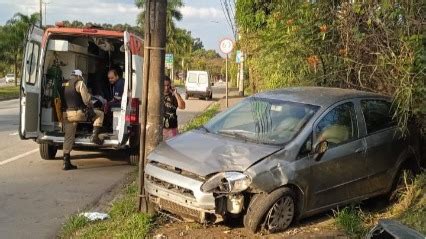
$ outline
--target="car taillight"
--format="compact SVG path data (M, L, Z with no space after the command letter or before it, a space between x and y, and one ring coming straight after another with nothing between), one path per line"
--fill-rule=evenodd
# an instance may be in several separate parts
M139 122L139 110L140 100L137 98L133 98L132 97L130 106L130 110L126 116L126 122L130 123L131 124L138 124Z

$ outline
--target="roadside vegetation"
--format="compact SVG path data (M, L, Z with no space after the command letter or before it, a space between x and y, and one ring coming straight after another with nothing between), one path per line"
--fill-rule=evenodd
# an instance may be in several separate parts
M219 112L219 107L220 107L219 103L214 103L206 109L203 113L193 119L182 127L180 130L182 133L199 127L205 124L206 123Z
M4 87L0 87L0 101L3 100L18 98L19 96L19 86L2 86Z
M132 183L126 185L121 193L112 203L111 207L108 212L110 218L103 221L90 222L84 217L77 214L70 217L63 226L60 234L60 238L144 238L151 228L152 218L144 214L138 212L137 206L138 204L138 189L136 179L138 174L134 173L132 175Z
M351 1L289 1L251 0L237 0L236 5L236 23L241 37L236 46L246 53L246 62L249 85L253 93L265 90L293 86L318 86L351 88L382 93L394 97L399 126L405 130L411 114L423 123L423 130L426 129L426 103L424 99L426 91L425 73L426 51L424 28L426 3L422 1Z
M145 238L154 224L155 218L148 217L146 214L139 213L137 208L138 202L137 171L131 175L131 184L125 185L122 191L111 204L108 214L110 218L103 221L89 222L85 217L78 215L80 214L73 215L65 222L59 236L61 238ZM200 127L219 112L219 103L214 103L202 113L183 126L181 130L181 133Z
M394 219L399 221L411 228L416 230L423 234L426 234L426 172L421 172L412 182L405 177L405 188L400 193L397 202L379 211L375 208L366 208L363 206L349 206L334 212L335 224L338 228L344 231L350 238L364 238L369 229L376 225L379 219ZM376 200L385 200L380 198Z

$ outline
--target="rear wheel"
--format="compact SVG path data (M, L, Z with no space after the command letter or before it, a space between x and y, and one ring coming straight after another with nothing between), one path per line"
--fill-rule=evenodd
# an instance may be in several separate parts
M40 145L39 143L39 150L41 158L45 160L50 160L55 159L56 154L58 149L56 146L45 143L41 143Z
M254 196L249 206L246 214L244 217L244 226L253 232L256 232L260 227L272 233L282 231L289 227L296 215L296 198L294 192L288 188L280 188L268 194L258 194Z
M130 165L131 165L135 166L139 164L140 156L139 151L139 147L135 148L130 148L129 161Z

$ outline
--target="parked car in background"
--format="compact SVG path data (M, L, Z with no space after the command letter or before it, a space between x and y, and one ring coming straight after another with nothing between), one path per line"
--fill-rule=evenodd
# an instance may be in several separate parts
M7 83L11 83L15 82L15 75L13 74L7 74L5 77L5 82Z
M205 71L188 71L187 73L187 77L185 83L185 99L189 99L189 97L195 97L204 98L207 100L211 100L212 98L212 91L211 87L213 84L207 72Z
M244 226L254 232L262 228L274 232L285 230L294 221L334 207L364 200L375 196L391 193L403 170L407 169L415 171L419 168L419 152L411 139L402 135L393 119L391 98L378 94L346 89L311 87L284 89L257 94L245 99L234 107L216 116L201 128L182 134L159 145L148 157L145 186L150 202L160 209L203 222L209 221L216 222L225 218L244 217Z

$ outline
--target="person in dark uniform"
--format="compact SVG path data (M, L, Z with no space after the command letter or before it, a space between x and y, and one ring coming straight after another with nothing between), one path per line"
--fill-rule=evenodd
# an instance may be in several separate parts
M71 75L70 79L66 81L62 84L62 100L63 108L64 130L65 133L63 146L64 162L63 170L70 170L78 168L70 163L70 153L74 143L77 124L79 122L90 120L94 120L93 127L93 132L91 138L91 142L97 144L102 144L102 141L99 137L100 129L103 123L104 115L102 111L94 109L94 115L93 119L87 119L87 115L84 111L89 107L91 107L91 95L83 81L82 72L79 70L74 70Z
M176 88L172 87L171 83L171 79L167 76L165 76L164 83L164 106L163 129L163 140L166 140L175 136L178 134L178 121L176 112L178 107L180 109L185 109L185 102L177 91Z
M121 105L121 101L124 90L125 80L121 77L116 69L110 69L108 73L108 78L109 82L111 85L110 91L112 95L112 99L106 103L104 107L104 111L105 113L109 112L111 107L120 107Z

